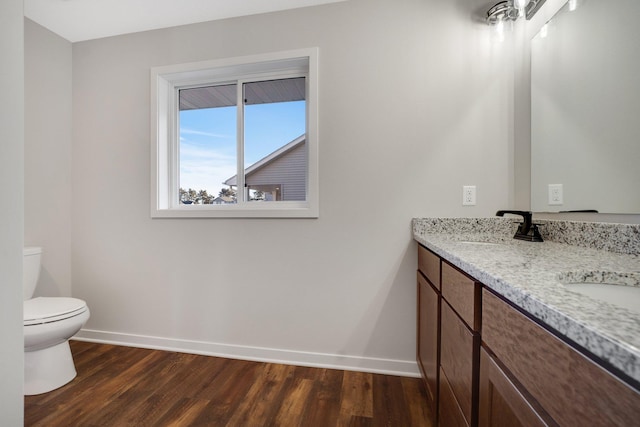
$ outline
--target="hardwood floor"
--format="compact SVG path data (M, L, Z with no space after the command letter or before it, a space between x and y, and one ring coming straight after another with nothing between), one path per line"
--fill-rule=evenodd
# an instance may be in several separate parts
M375 374L244 361L197 355L74 341L70 341L78 376L66 386L45 394L25 397L25 426L101 426L240 426L244 427L279 426L328 427L333 426L430 426L424 387L419 379Z

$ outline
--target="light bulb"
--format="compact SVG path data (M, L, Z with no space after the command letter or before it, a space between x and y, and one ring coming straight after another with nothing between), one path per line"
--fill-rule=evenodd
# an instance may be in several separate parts
M505 31L505 25L503 20L499 19L493 26L492 31L493 29L493 35L492 37L493 41L498 42L503 42L505 37L504 35Z
M569 11L575 11L577 7L577 0L569 0L568 5L569 3Z
M519 16L523 16L527 3L528 5L529 0L514 0L514 7L518 10Z

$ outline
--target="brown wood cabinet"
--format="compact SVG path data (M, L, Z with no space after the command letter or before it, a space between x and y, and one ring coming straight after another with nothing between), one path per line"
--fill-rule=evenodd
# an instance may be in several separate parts
M485 288L483 292L482 337L484 345L505 368L506 372L520 384L520 389L529 395L529 404L540 406L559 426L607 426L640 426L640 393L607 371L590 359L536 323L523 313ZM484 395L481 400L487 403Z
M441 368L444 373L451 389L465 418L467 425L475 425L477 406L475 402L477 393L477 378L478 374L477 361L475 355L479 346L479 336L468 328L452 309L447 302L443 302L441 314ZM441 374L440 384L445 380ZM443 422L440 426L447 426Z
M435 424L435 417L437 413L438 391L439 357L439 334L440 298L437 291L419 271L418 274L418 326L417 357L418 363L426 388L429 401L428 404L433 415Z
M472 278L465 274L446 262L442 262L442 297L449 302L451 306L470 329L476 332L480 332L480 324L481 312L480 308L481 290L481 285Z
M442 383L446 380L464 416L465 421L468 426L477 426L477 401L479 372L480 320L481 313L480 306L480 284L465 274L446 262L442 260L441 275L441 288L442 292L441 313L441 352L440 365L441 369L440 384L441 388L447 386ZM447 427L446 423L441 419L440 426ZM440 409L444 410L444 402L440 402ZM442 371L446 375L443 379Z
M429 281L439 293L440 289L441 261L440 257L422 246L418 246L418 269Z
M433 424L436 425L437 419L437 407L439 399L439 390L440 322L440 268L441 262L439 257L420 245L418 251L417 298L417 360L427 392L428 400L427 405L429 406Z
M640 427L640 391L612 374L578 348L555 335L512 304L424 247L419 246L417 360L427 388L434 424L443 427L539 427L543 426Z
M477 402L480 314L480 284L420 245L418 251L418 325L417 358L430 400L428 404L434 415L434 424L446 427L453 425L475 426L477 422Z
M459 404L448 380L445 373L441 371L440 376L440 388L439 411L439 426L456 427L469 427L462 409Z

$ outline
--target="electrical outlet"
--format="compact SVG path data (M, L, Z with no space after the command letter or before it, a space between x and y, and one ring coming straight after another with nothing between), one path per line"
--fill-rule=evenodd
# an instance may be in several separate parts
M563 184L548 184L548 205L563 205Z
M466 206L475 205L476 205L476 186L463 186L463 199L462 204Z

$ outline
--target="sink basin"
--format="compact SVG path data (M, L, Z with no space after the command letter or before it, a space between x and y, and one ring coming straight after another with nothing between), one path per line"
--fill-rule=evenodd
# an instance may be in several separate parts
M625 272L625 273L605 271L579 271L573 272L562 273L557 277L569 291L574 292L630 310L640 315L640 272Z

